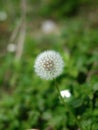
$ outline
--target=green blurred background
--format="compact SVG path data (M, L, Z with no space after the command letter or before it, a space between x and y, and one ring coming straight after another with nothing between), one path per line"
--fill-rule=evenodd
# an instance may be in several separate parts
M41 130L98 130L98 1L96 0L0 0L0 130L24 130L33 128L37 128ZM80 123L81 129L77 125L73 117L67 110L63 105L56 90L54 81L47 81L43 80L36 76L35 72L33 67L36 56L44 50L53 50L57 51L61 54L63 58L65 63L65 67L62 75L59 77L57 79L60 90L66 90L70 91L71 97L65 97L66 106L69 106L70 110L75 116Z

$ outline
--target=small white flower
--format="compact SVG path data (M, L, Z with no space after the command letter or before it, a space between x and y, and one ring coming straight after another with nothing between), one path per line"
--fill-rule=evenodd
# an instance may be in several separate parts
M51 80L55 78L61 74L63 70L64 64L63 60L62 59L62 58L59 53L51 50L47 51L46 51L42 53L39 55L38 56L36 59L34 67L35 69L35 73L36 71L37 75L44 79L49 80Z
M60 92L61 95L64 99L64 97L68 98L72 95L71 94L69 90L63 90L61 91Z

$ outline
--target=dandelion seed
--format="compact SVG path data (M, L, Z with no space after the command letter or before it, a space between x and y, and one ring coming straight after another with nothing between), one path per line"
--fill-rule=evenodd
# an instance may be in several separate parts
M35 61L35 66L34 64L35 71L39 77L40 76L42 79L51 80L57 77L62 73L64 65L63 59L62 58L58 52L51 50L47 51L46 51L38 55L38 56Z

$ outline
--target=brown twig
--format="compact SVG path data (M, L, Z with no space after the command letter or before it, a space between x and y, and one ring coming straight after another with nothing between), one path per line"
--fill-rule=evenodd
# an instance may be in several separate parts
M25 39L26 29L26 21L25 23L26 19L26 0L21 0L21 14L22 22L19 35L17 43L17 47L16 52L15 59L18 60L21 58L23 52L23 48Z
M26 0L21 0L21 4L20 2L21 6L21 16L20 21L17 25L13 32L12 33L12 34L9 40L10 43L13 42L11 43L15 42L16 38L17 40L17 45L15 57L16 60L20 60L21 56L22 56L24 43L25 39L26 29L26 24L25 26L26 22L25 23L26 19ZM10 78L10 76L15 75L11 73L11 68L8 68L5 74L4 83L4 85L5 87L8 82Z
M22 20L20 20L16 25L15 29L13 31L11 36L9 40L9 43L14 43L14 42L16 39L21 26L22 22Z

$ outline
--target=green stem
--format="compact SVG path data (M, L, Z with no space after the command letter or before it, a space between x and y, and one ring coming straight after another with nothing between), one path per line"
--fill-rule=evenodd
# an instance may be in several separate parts
M55 82L56 85L55 85L59 95L60 95L61 101L62 99L63 104L67 110L73 117L78 127L81 128L80 122L79 124L79 122L75 116L72 112L71 110L70 112L70 107L69 109L68 105L66 105L63 97L61 96L59 88L56 81ZM82 130L83 129L81 129L81 130Z

